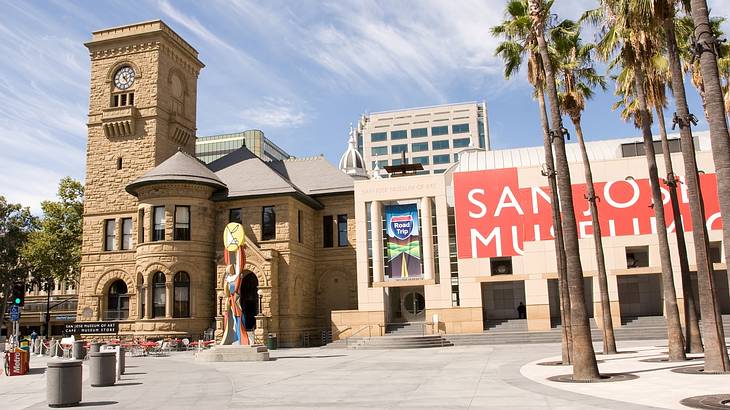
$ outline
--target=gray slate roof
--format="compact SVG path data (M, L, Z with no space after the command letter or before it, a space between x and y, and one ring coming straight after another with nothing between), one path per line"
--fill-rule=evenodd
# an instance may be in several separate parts
M322 207L315 197L322 194L353 192L353 179L342 172L331 164L322 156L266 162L262 160L246 148L243 147L207 165L229 188L226 196L219 195L217 199L268 195L275 194L290 194L294 196L316 208Z
M126 191L133 195L137 195L137 189L142 186L151 184L168 182L195 183L207 185L211 186L218 190L225 190L226 184L203 163L194 157L182 151L179 151L172 156L131 183L126 187Z

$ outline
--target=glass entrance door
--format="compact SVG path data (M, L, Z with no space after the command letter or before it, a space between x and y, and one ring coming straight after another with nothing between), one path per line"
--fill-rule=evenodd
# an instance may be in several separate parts
M411 291L403 293L402 302L402 310L404 318L408 321L420 322L425 320L425 299L421 291Z

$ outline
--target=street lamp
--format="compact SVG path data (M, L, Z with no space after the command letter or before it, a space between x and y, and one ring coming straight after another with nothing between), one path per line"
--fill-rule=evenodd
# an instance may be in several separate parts
M261 314L262 314L262 306L263 290L258 288L257 293L259 301L259 306L258 313Z

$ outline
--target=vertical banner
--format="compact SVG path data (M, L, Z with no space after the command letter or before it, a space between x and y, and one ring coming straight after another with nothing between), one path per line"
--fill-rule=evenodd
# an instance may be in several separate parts
M385 206L385 212L387 231L387 244L388 266L386 273L386 280L404 280L423 279L420 247L418 209L416 203L407 205L393 205Z

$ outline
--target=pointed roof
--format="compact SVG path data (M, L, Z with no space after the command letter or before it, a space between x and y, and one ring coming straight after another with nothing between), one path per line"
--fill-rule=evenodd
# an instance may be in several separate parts
M171 182L201 184L210 186L218 190L222 190L226 189L226 184L200 161L194 157L182 151L178 152L128 185L126 187L126 191L131 194L136 196L138 188L151 184Z

